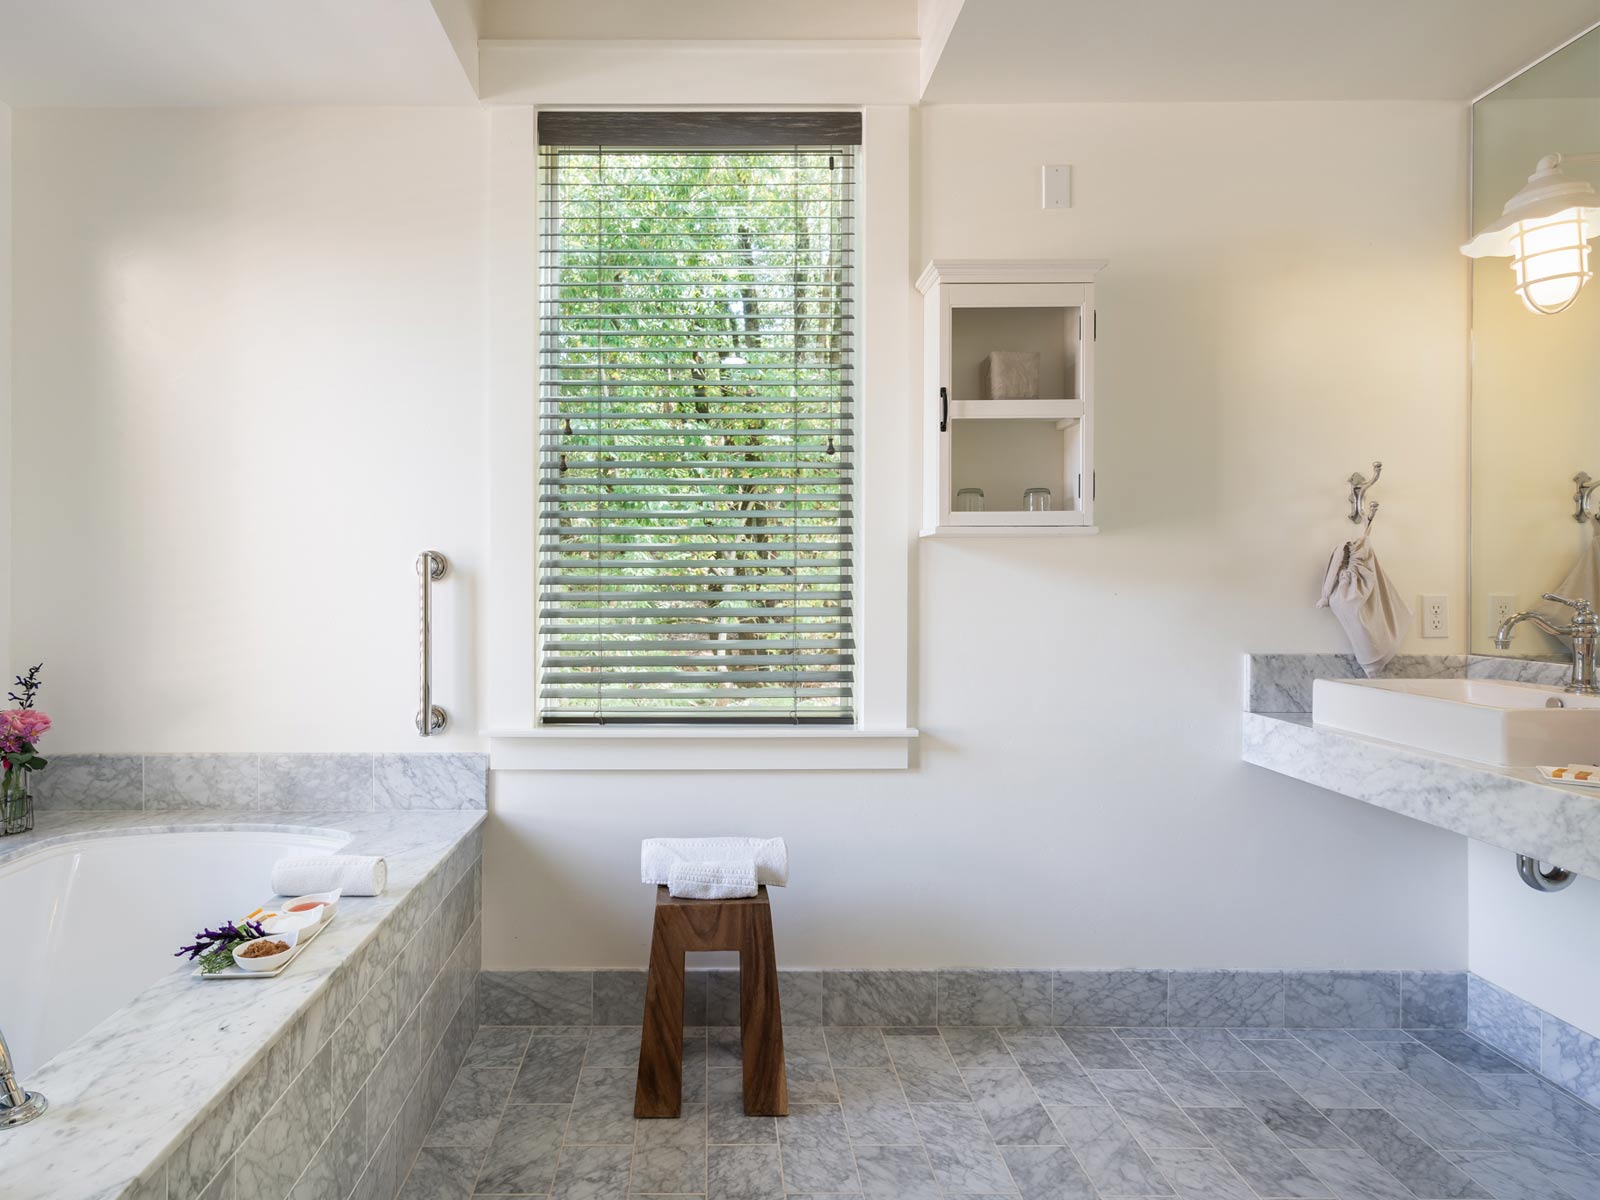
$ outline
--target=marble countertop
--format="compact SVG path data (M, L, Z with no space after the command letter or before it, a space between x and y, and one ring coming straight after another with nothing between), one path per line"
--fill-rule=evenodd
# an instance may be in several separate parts
M1244 761L1508 850L1536 856L1543 861L1588 876L1600 878L1600 791L1544 781L1534 768L1497 768L1318 726L1308 714L1269 714L1246 712L1243 727Z
M41 814L35 831L0 840L0 865L38 848L96 837L198 830L346 831L352 839L340 852L383 855L388 864L388 889L381 897L344 899L337 920L302 954L292 969L267 985L206 983L191 977L192 965L179 966L21 1082L49 1098L50 1112L34 1123L4 1132L0 1155L6 1200L50 1200L120 1194L123 1187L175 1148L228 1093L234 1081L257 1064L283 1032L317 1010L335 987L356 987L364 952L375 944L384 921L481 825L487 814L480 810L295 813L200 811L142 813L58 812Z

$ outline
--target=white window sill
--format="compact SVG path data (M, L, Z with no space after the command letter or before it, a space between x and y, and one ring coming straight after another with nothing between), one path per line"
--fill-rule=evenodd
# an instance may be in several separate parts
M601 771L664 770L707 771L874 770L907 769L918 730L910 728L884 730L825 726L613 726L563 726L488 730L491 770Z

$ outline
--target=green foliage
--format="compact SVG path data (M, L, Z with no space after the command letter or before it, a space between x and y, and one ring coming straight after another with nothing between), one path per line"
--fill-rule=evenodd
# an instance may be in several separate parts
M849 157L827 151L624 153L563 149L546 152L547 203L546 326L541 391L547 446L546 494L559 505L560 571L546 574L546 590L561 593L546 643L580 635L594 644L593 620L624 628L604 650L559 651L563 659L598 664L564 672L557 706L592 711L598 697L617 698L632 708L839 706L849 678L814 681L804 659L846 641L833 627L849 625L849 556L833 547L851 541ZM637 637L684 640L684 648L663 651L669 679L619 684L588 682ZM799 640L817 643L812 650L787 649L770 670L754 660L781 656L762 645ZM755 668L726 683L730 658Z

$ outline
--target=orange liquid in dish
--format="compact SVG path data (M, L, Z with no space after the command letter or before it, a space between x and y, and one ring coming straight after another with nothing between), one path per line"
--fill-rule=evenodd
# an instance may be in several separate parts
M324 906L326 902L318 901L313 902L308 902L291 906L288 911L297 913L309 911L317 907Z

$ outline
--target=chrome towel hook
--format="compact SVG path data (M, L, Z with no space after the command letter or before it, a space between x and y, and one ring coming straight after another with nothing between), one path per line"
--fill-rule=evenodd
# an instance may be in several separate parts
M1581 523L1591 515L1593 504L1591 495L1597 487L1600 487L1600 481L1594 481L1587 472L1580 471L1572 477L1577 490L1572 494L1575 506L1574 521ZM1600 521L1600 516L1595 517Z
M1367 490L1378 482L1384 464L1376 461L1373 464L1373 473L1370 479L1357 472L1352 473L1347 481L1350 487L1350 510L1348 518L1352 524L1360 523L1363 518L1363 502ZM1369 514L1366 520L1370 528L1371 518Z
M416 567L420 580L420 703L415 722L419 735L425 738L444 730L449 717L444 709L432 703L431 656L431 584L446 577L449 567L448 560L441 552L425 551L418 556Z

